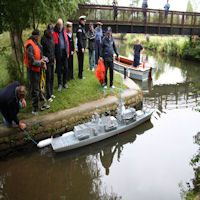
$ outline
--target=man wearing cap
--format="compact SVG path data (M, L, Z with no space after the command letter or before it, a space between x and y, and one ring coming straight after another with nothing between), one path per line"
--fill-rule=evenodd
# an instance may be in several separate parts
M33 106L32 114L37 115L39 110L38 102L40 99L41 103L41 111L50 108L50 105L46 104L46 100L42 92L40 87L41 75L41 68L45 69L46 71L46 63L44 60L44 59L42 51L42 47L39 43L40 37L40 31L37 29L35 29L32 33L32 35L27 41L25 45L25 58L24 62L27 67L28 73L30 77L31 92L32 102L32 108Z
M58 82L58 91L61 92L63 86L66 90L67 89L69 88L67 84L66 85L68 71L68 67L69 49L69 42L66 30L64 28L62 19L58 19L56 26L54 28L53 34L55 46L56 67L57 78ZM63 74L63 82L61 79Z
M103 60L106 68L105 79L105 85L104 87L106 90L107 86L107 72L109 68L110 76L110 87L115 88L113 84L113 70L114 66L113 61L113 53L115 52L118 58L118 53L116 45L113 37L112 36L112 31L111 27L108 27L106 32L106 36L104 37L102 41L101 46L100 60Z
M70 50L69 54L68 65L69 72L67 78L68 81L72 79L74 79L73 72L73 62L74 46L74 42L73 38L72 25L73 25L72 22L66 22L66 26L67 34L69 42L69 52Z
M100 22L98 22L97 25L96 29L95 27L96 37L96 41L95 39L96 43L95 55L96 59L96 65L98 65L98 61L100 56L101 47L101 43L103 36L102 25L104 25Z
M77 40L77 46L78 62L79 68L78 77L81 79L85 79L85 77L83 77L83 68L84 60L84 56L86 45L86 39L87 39L86 35L85 26L86 16L83 16L79 17L79 25L77 31L77 36L76 34Z
M52 24L48 24L47 28L44 32L44 35L41 40L41 43L43 47L43 54L46 58L47 56L49 61L47 64L46 77L46 97L49 102L52 102L55 97L53 94L53 90L54 76L54 67L55 51L55 47L53 35L53 26Z
M88 37L88 41L89 57L89 70L90 70L94 71L95 67L95 55L96 43L95 45L96 32L95 32L93 23L90 23L89 28L90 26L90 30L89 30L87 35Z

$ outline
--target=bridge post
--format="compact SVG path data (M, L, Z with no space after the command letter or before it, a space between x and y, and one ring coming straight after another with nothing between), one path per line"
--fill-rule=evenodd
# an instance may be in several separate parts
M181 33L183 36L184 32L184 13L182 13L182 26Z
M170 32L172 36L173 24L173 15L174 13L172 11L171 16L171 23L170 23L171 25Z

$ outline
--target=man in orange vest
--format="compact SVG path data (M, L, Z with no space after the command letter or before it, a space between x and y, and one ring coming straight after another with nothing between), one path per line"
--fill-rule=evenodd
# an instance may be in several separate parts
M66 85L67 77L67 76L69 72L68 67L69 49L69 42L67 34L67 32L64 27L63 25L63 21L62 19L58 19L57 23L54 29L53 34L55 46L55 50L56 66L56 70L58 82L58 91L61 92L63 86L66 90L67 89L69 88L67 84ZM62 77L62 73L63 75L63 81L61 81Z
M45 69L46 71L46 64L45 59L42 54L42 47L39 43L40 37L40 31L37 29L35 29L32 33L32 35L27 41L25 45L25 59L24 61L27 67L29 76L30 78L31 91L32 103L33 111L32 109L32 114L37 115L39 111L39 109L38 102L40 98L41 104L41 111L45 110L50 108L50 105L46 104L46 100L42 92L40 87L41 75L41 68Z

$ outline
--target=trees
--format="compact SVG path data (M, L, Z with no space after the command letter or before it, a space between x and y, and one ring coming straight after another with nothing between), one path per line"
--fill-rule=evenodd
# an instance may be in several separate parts
M74 0L76 1L68 0L56 0L58 1L50 0L36 0L32 1L26 0L0 0L0 34L4 31L9 31L12 50L12 57L16 63L15 62L15 66L19 74L19 78L22 82L24 78L24 66L23 62L24 58L24 46L22 38L23 29L24 30L27 28L33 28L33 29L37 28L40 23L44 23L53 22L59 17L63 17L65 19L75 15L78 8L78 3L84 3L89 1L87 0Z

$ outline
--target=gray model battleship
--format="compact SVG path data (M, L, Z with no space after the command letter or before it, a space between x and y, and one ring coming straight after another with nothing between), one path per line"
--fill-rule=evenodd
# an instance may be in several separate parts
M66 133L59 137L55 138L50 138L39 142L38 147L42 148L50 144L55 152L60 152L78 148L100 141L113 136L132 129L137 126L150 119L153 111L147 111L141 110L137 111L133 108L125 108L124 103L120 95L119 101L119 105L117 109L117 113L116 117L113 116L106 112L100 116L96 111L94 114L91 121L86 123L75 126L73 131Z

